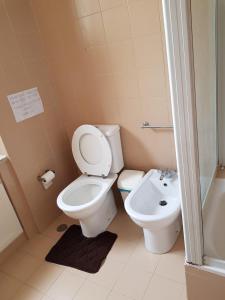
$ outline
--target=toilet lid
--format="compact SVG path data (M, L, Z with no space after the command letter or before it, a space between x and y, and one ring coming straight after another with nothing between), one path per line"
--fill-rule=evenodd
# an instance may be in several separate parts
M75 130L72 140L72 150L74 158L78 166L82 173L85 173L89 175L104 176L108 176L112 163L112 155L110 146L105 136L99 129L94 126L90 125L82 125Z

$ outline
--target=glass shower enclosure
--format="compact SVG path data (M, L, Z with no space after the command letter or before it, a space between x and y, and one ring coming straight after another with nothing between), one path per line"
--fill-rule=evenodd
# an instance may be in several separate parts
M203 269L205 265L208 270L216 270L225 275L225 173L225 0L163 0L163 10L165 30L173 114L178 170L180 177L180 193L182 201L182 209L186 256L186 261L194 265L198 265Z

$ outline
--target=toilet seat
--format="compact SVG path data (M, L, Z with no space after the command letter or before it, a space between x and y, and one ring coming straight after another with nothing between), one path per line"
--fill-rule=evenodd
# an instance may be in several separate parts
M104 176L104 177L108 175L111 168L112 162L112 155L110 146L105 136L99 129L92 125L83 125L78 127L74 133L72 140L72 150L74 158L79 168L83 174L93 175L98 176Z
M106 193L107 193L117 178L117 174L112 174L105 179L98 177L82 175L66 187L59 195L57 199L57 205L65 212L78 212L96 205L94 204ZM94 186L94 191L90 189Z

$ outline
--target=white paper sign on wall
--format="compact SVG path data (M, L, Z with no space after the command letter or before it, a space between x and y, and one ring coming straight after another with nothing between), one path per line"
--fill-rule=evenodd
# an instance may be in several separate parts
M13 112L16 122L20 122L24 120L32 117L44 112L44 109L42 101L39 93L37 88L36 87L31 89L26 90L13 94L7 96L9 102Z

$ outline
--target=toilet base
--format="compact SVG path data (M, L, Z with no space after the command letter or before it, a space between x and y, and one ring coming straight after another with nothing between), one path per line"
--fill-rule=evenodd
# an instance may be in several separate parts
M98 209L95 213L84 219L80 219L80 223L83 235L87 237L94 237L101 233L105 231L108 226L112 221L116 215L117 213L117 209L115 203L114 196L112 190L110 189L107 193L104 200L102 205Z
M175 243L179 234L181 227L181 222L180 215L172 224L164 228L154 231L153 231L149 229L143 228L144 234L145 246L147 250L153 253L157 254L161 254L169 252Z

